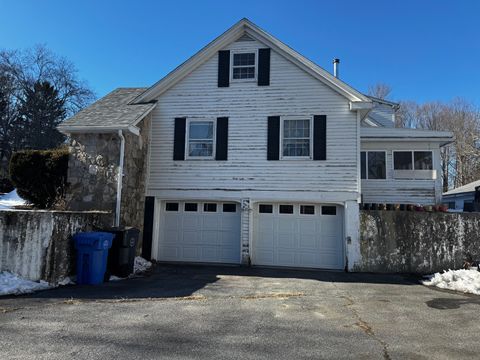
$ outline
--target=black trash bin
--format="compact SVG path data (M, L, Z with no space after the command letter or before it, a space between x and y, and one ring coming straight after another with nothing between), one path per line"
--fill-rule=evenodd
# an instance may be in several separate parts
M107 282L109 278L112 275L124 278L133 273L134 267L134 263L136 252L136 247L138 242L140 230L132 227L115 227L107 229L103 230L103 231L115 234L115 237L108 255L107 270L105 278Z

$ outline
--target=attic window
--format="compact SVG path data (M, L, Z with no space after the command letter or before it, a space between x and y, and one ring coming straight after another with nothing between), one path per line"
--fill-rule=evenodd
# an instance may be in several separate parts
M256 76L257 52L245 52L232 52L232 60L231 62L232 66L231 73L231 77L233 81L250 80L255 80Z

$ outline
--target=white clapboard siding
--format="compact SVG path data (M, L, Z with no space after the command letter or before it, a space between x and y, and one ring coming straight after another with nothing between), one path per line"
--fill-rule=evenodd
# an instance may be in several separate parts
M375 150L387 152L386 175L387 179L383 180L371 180L365 179L361 180L361 187L362 199L364 203L386 203L414 204L431 205L440 202L442 181L441 180L441 168L439 143L433 142L409 142L403 141L375 142L371 141L367 142L361 142L361 151ZM433 150L433 165L438 177L430 180L426 179L417 180L409 179L395 179L393 167L393 150Z
M257 86L256 82L230 83L230 87L217 88L218 56L216 55L158 98L158 104L153 113L148 189L150 194L163 190L249 190L351 192L358 192L357 161L357 128L356 113L349 111L349 101L272 50L270 86ZM300 160L267 161L267 117L277 115L327 115L327 161ZM228 161L198 160L173 161L174 118L179 117L215 118L224 116L229 117ZM226 49L258 49L266 46L256 41L236 41Z

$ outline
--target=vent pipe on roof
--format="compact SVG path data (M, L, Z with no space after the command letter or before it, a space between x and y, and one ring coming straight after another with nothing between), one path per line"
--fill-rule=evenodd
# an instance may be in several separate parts
M333 59L333 64L334 76L337 78L339 78L339 67L340 59L336 58Z

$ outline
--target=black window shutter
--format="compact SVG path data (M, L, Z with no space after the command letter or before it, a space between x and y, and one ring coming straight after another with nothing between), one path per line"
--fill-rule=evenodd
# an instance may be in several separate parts
M313 160L326 160L326 152L327 138L326 134L327 128L327 115L314 115L314 126L313 139L314 143L313 150Z
M173 160L184 160L185 154L185 140L186 122L186 118L175 118L174 139L174 149Z
M268 119L268 129L267 152L267 160L279 160L280 136L280 116L269 116Z
M228 50L223 50L218 52L218 87L229 87L230 61L230 51Z
M148 260L152 259L151 258L152 242L153 231L154 217L154 207L155 197L145 197L144 216L143 232L142 253L142 257Z
M270 83L270 48L266 48L264 49L259 49L258 70L258 86L268 86Z
M228 117L218 117L216 125L216 153L215 160L227 160L228 154Z

